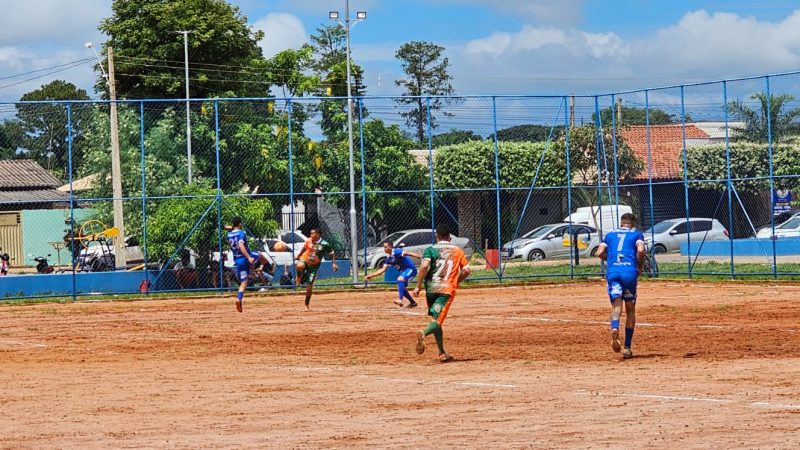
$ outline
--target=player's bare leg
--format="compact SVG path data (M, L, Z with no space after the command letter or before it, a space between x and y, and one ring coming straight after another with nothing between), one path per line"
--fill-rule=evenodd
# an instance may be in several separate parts
M626 316L625 331L625 342L622 354L625 359L633 357L633 354L631 350L632 338L634 333L636 317L635 316L635 302L629 301L625 303Z
M306 286L305 303L305 309L306 313L311 311L310 305L310 301L313 291L313 283L308 282Z
M302 261L298 261L295 268L296 268L296 273L295 286L299 286L301 283L305 270L306 266L305 265Z
M621 352L621 347L619 339L619 325L622 309L622 305L623 301L621 297L619 297L613 300L612 306L612 310L610 319L611 325L611 330L612 350L617 353Z

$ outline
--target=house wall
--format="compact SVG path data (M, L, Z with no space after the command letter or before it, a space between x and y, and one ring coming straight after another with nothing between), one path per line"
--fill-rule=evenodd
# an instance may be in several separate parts
M37 264L31 258L39 256L53 255L48 261L54 265L59 264L58 257L59 253L50 242L64 243L64 236L69 227L65 222L70 216L70 209L62 209L58 210L21 210L22 240L22 253L14 265L34 266ZM91 209L74 209L74 220L79 223L94 215L95 211ZM60 251L60 265L68 265L71 261L70 250L65 248Z

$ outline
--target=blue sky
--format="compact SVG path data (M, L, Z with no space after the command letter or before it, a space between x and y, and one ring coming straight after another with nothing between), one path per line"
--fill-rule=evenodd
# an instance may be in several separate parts
M354 59L365 67L369 94L388 95L398 92L392 82L403 75L393 53L402 43L413 40L432 41L446 47L456 90L460 94L569 93L591 93L795 70L800 69L800 5L797 1L769 0L758 1L724 0L703 1L669 0L351 0L351 11L367 10L368 20L355 26L352 37ZM99 19L110 15L110 0L8 0L0 24L0 100L17 100L20 95L56 78L64 78L90 91L94 75L89 64L12 86L16 82L48 72L39 72L22 78L14 75L92 56L83 46L84 41L102 42L103 38L96 29ZM318 26L327 22L328 9L344 10L344 0L231 0L243 11L252 25L265 31L264 53L271 54L282 48L300 46Z

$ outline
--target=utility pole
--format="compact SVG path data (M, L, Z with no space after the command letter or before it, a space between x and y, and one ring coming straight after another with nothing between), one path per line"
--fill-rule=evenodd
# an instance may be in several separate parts
M622 125L623 115L622 102L622 98L617 98L616 106L617 122L617 126L621 126Z
M575 126L575 98L574 96L570 96L569 103L569 122L570 128L574 128Z
M114 238L115 260L116 267L127 268L127 257L125 245L125 238L121 177L120 148L118 126L117 106L116 101L115 76L113 48L109 46L107 50L108 66L110 106L111 163L112 175L113 207L113 217L114 225L119 231L118 235Z
M186 128L187 150L187 180L188 184L192 184L192 151L191 128L190 109L189 74L188 51L188 35L192 31L177 31L176 33L183 35L184 45L185 80L186 115Z

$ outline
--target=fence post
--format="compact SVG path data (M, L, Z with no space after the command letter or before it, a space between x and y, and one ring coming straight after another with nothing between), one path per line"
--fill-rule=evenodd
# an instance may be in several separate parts
M690 223L689 189L688 186L688 160L686 140L686 124L685 101L684 85L680 87L681 99L681 114L682 136L683 175L685 200L685 210L687 227ZM690 279L692 278L691 232L687 232L687 272Z
M732 180L730 149L729 130L729 120L727 96L727 81L722 81L723 89L725 136L726 160L726 170L727 178L726 183L727 187L728 207L728 214L730 230L729 236L730 248L730 276L735 279L734 254L734 235L735 227L733 222L732 203Z
M72 110L72 102L66 104L67 121L68 161L69 194L70 214L70 241L71 249L72 287L72 301L75 302L77 296L75 264L76 266L74 234L74 204L73 181L73 138L71 118Z
M767 105L767 122L768 144L769 181L770 183L770 197L771 211L770 213L771 235L775 236L775 196L773 156L774 156L771 114L771 95L770 76L765 77ZM772 266L773 278L777 279L776 239L772 238L772 258L773 256Z
M364 259L364 275L366 276L368 273L366 250L368 246L367 225L366 200L365 166L364 138L363 129L363 119L362 98L358 97L359 129L360 154L361 168L361 178L362 200L362 221L363 237ZM357 262L357 255L353 260Z
M598 228L601 240L604 232L603 227L603 201L602 190L603 174L608 171L605 162L605 157L604 139L602 129L602 122L600 117L599 98L595 94L594 98L595 116L595 143L597 170L597 187L598 203L600 219ZM573 237L577 243L577 236ZM569 239L573 239L572 235Z
M565 147L566 169L568 215L569 229L572 230L572 213L571 170L571 165L570 158L571 154L569 140L570 129L569 112L569 108L564 107ZM574 263L573 246L570 246L570 279L574 279ZM566 96L563 99L564 105L567 105L568 100Z
M288 141L288 153L289 175L289 186L290 216L289 221L290 227L289 234L291 237L291 247L293 258L295 254L295 232L294 199L293 172L293 154L292 131L292 122L291 118L293 109L291 99L286 99ZM321 229L320 211L317 211L317 216L318 220L317 227ZM298 286L294 285L295 290ZM293 269L292 273L295 274Z
M147 218L146 195L146 178L145 149L145 126L144 103L142 100L140 103L140 137L141 159L141 188L142 216L143 220L142 225L142 245L144 261L144 269L145 295L149 294L149 271L147 245Z
M493 125L494 157L496 193L496 215L497 237L496 250L498 258L498 263L497 272L499 279L499 281L502 285L503 279L503 267L500 263L502 256L500 253L502 244L501 239L501 224L500 189L499 162L499 152L497 120L496 102L496 98L494 95L492 99Z
M654 227L655 223L654 214L653 176L652 171L652 153L651 138L650 115L649 94L649 90L645 90L645 105L646 139L648 173L648 187L649 209L651 236L651 246L654 241ZM654 260L656 260L654 247L651 253Z
M430 95L426 100L427 131L428 137L429 165L430 198L431 229L431 240L434 245L436 241L433 232L435 226L434 199L434 163L432 147L432 133L430 109Z
M216 199L217 204L218 238L219 259L218 264L218 282L220 294L224 293L224 259L222 244L222 232L223 228L222 224L221 201L221 188L220 149L219 109L219 99L214 99L215 141L215 153L216 175L217 198Z
M615 94L611 94L611 99L612 132L613 165L614 175L614 193L616 209L616 216L619 220L619 187L617 154L618 150L617 143L617 125L615 108L616 100Z

